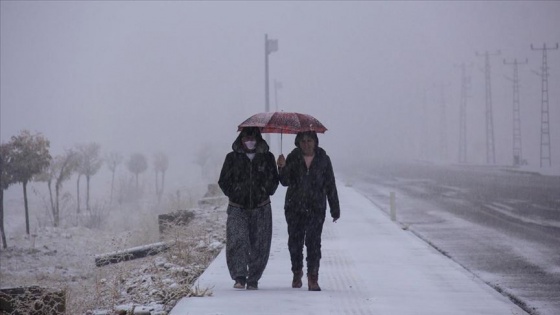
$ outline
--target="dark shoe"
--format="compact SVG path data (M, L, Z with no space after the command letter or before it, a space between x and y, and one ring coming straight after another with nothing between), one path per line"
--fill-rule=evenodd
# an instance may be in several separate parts
M294 271L293 273L292 288L300 288L302 287L302 283L303 271L301 270L297 271Z
M237 277L235 281L235 283L233 287L237 289L244 289L246 284L246 280L245 277Z
M318 274L308 274L308 290L311 291L321 291L321 289L318 283Z
M258 282L248 282L247 285L247 290L258 290Z

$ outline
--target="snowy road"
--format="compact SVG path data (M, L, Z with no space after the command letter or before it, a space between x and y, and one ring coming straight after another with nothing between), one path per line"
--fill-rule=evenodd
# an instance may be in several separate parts
M428 165L384 165L356 173L346 173L342 176L351 181L353 186L382 208L387 209L389 192L396 191L397 197L398 221L444 253L494 287L515 299L528 310L535 314L560 314L560 228L560 177L508 172L485 167L443 167Z

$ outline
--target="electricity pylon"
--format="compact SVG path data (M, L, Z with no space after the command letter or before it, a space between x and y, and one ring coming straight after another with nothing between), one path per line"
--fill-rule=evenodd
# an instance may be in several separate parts
M516 166L523 164L522 153L521 123L520 112L519 85L518 66L523 64L527 64L528 60L526 58L525 62L519 62L515 58L513 62L508 62L504 59L503 61L504 65L512 65L513 67L513 130L513 165Z
M492 100L491 83L491 77L490 56L495 55L500 55L500 51L493 53L489 53L488 51L483 54L476 53L477 56L485 56L485 102L486 134L486 142L487 164L495 164L495 143L494 139L493 118Z
M547 61L547 50L557 50L559 46L557 42L556 47L547 47L545 42L542 48L534 48L531 43L531 50L541 50L543 53L541 71L540 73L542 85L541 94L541 134L540 157L540 167L544 166L542 162L548 160L548 166L552 166L551 159L551 152L550 129L549 107L548 90L548 75L549 77Z
M423 91L422 104L422 129L421 133L422 137L421 148L420 154L421 158L422 159L427 161L429 157L428 150L428 141L430 138L428 126L429 125L428 121L427 106L427 98L428 90L426 87Z
M466 66L463 62L460 66L461 70L461 87L460 98L461 96L460 104L459 143L459 154L458 159L459 163L467 163L467 140L466 133L467 135L466 118L467 98L470 97L470 88L471 80L467 73Z
M447 129L446 106L445 92L445 88L443 84L440 87L440 110L441 108L440 115L440 154L442 161L446 161L448 156Z

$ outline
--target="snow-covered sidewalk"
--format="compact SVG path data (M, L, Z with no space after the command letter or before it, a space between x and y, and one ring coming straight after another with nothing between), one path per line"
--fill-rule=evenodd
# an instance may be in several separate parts
M285 188L280 186L272 200L274 226L271 256L257 291L239 290L234 289L226 265L224 249L201 276L196 285L202 288L211 288L213 296L184 298L173 308L170 315L265 314L339 314L436 315L482 314L495 315L527 314L523 310L455 263L409 232L405 231L365 197L339 182L338 186L341 209L341 219L334 224L328 215L324 226L319 283L323 291L311 292L307 290L306 277L302 289L291 289L291 277L289 254L287 250L287 234L283 211Z

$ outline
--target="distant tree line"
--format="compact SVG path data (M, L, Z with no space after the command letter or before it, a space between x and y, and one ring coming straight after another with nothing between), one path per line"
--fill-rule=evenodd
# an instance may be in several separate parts
M77 173L76 190L77 206L76 211L79 215L81 211L80 190L80 182L82 175L86 180L86 190L85 203L86 211L91 211L90 202L90 185L91 179L99 170L105 162L112 175L111 180L110 203L113 203L113 196L115 176L118 167L123 161L123 155L113 151L102 158L100 145L94 142L86 144L79 144L60 155L52 157L50 151L50 141L40 133L33 134L27 130L23 130L19 135L11 137L11 141L7 143L0 143L0 233L3 248L7 248L7 243L4 224L4 191L12 184L21 183L23 187L26 233L30 235L29 220L29 210L27 194L27 184L31 181L46 182L48 187L50 206L54 226L58 227L60 223L60 200L63 183L69 180L73 175ZM159 202L163 193L165 176L168 166L168 158L164 153L158 152L154 157L154 163L156 195ZM148 163L146 157L139 153L133 153L126 163L129 172L135 176L135 187L137 194L139 190L139 175L148 169Z

